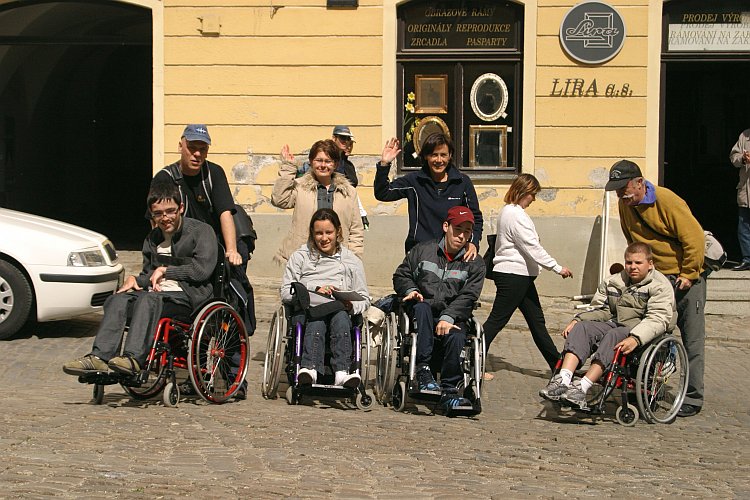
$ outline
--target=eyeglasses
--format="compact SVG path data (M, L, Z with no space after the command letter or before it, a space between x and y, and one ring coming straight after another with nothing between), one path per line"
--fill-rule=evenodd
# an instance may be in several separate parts
M338 140L343 143L352 143L354 142L352 138L347 136L343 136L337 135L334 137Z
M321 159L316 158L312 160L314 161L313 162L318 164L321 165L332 165L335 163L334 160L330 159Z
M151 213L151 217L155 220L159 220L165 216L171 218L176 216L179 210L178 208L170 208L163 211L157 211Z

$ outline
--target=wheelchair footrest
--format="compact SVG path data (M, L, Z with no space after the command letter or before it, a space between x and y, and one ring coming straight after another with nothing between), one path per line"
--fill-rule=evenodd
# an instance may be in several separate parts
M465 405L455 406L445 412L447 416L472 416L477 415L481 413L481 405L478 401L476 404L470 405Z
M78 378L79 383L89 384L108 385L112 385L117 384L121 382L122 377L121 375L109 372L94 372L83 375L80 375Z

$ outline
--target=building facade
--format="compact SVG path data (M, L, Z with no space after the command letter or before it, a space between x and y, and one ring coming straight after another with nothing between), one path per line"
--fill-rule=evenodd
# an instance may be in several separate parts
M206 122L214 139L209 158L225 167L237 201L251 210L260 240L250 268L254 275L276 276L282 271L270 261L288 227L290 215L270 205L270 194L278 169L278 153L285 143L301 157L315 140L330 137L334 124L349 124L356 139L353 160L360 179L359 193L372 225L366 236L365 262L371 284L386 285L399 260L407 223L404 203L378 203L373 196L374 167L386 138L397 136L405 146L394 176L418 167L413 156L427 133L446 130L457 145L456 163L473 178L486 219L485 234L491 233L507 187L519 172L533 173L544 188L530 209L546 249L577 276L573 282L543 276L541 286L545 293L570 295L591 290L598 279L605 183L610 165L623 157L638 162L647 178L678 191L691 205L700 221L736 249L735 172L727 160L729 151L741 131L750 126L744 115L750 103L744 84L750 75L750 9L742 0L617 0L579 3L565 0L414 0L398 3L387 0L258 0L135 0L99 2L97 11L90 3L0 1L0 26L16 26L1 39L0 86L0 191L9 206L34 211L20 196L33 190L53 159L32 147L62 127L66 157L79 155L64 168L67 191L60 194L59 182L44 189L50 201L41 212L84 223L92 208L59 209L91 192L69 184L70 178L97 172L94 186L129 184L127 198L142 211L143 185L154 171L175 160L179 135L186 122ZM44 103L61 99L59 87L74 76L80 84L64 95L69 103L42 126L37 122ZM616 219L609 228L612 249L622 247ZM39 70L39 54L51 47L58 53L45 56L45 71ZM90 153L94 145L109 138L108 148ZM111 102L121 103L107 115L102 110ZM81 150L92 157L81 166ZM106 222L95 227L109 234ZM110 55L96 57L103 46Z

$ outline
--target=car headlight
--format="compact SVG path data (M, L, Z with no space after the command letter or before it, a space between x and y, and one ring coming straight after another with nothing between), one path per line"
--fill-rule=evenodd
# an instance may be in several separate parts
M83 251L71 252L68 257L68 265L78 267L94 267L107 265L104 255L100 250L85 250Z

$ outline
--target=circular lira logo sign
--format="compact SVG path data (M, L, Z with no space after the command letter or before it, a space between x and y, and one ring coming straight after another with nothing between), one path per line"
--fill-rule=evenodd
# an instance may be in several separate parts
M587 64L601 64L615 57L621 49L625 40L625 26L621 15L611 6L602 2L594 1L580 3L575 6L566 14L561 23L560 30L560 43L568 55L577 61Z

